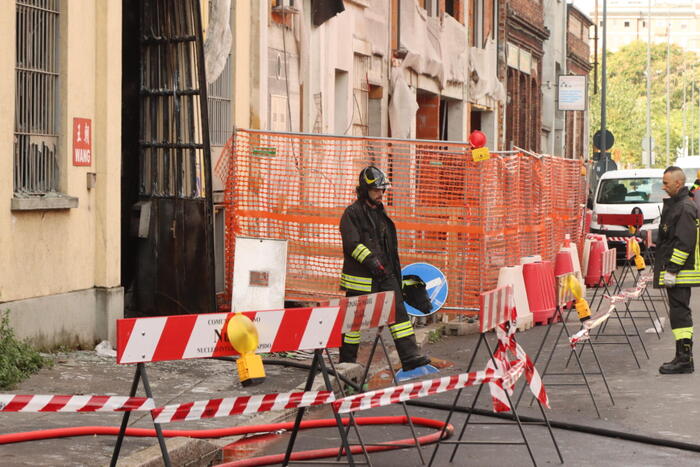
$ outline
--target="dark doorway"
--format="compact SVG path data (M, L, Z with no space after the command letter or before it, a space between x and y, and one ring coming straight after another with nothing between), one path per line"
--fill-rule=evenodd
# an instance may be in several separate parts
M123 0L122 215L122 282L125 289L125 317L215 312L211 169L201 21L199 0Z

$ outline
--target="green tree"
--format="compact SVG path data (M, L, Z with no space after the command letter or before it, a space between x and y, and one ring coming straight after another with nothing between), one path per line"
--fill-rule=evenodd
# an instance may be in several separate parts
M646 131L646 54L647 46L645 42L637 41L627 45L616 52L608 54L607 65L606 126L615 136L614 150L620 150L620 166L625 167L642 167L641 143ZM695 121L697 112L690 112L690 86L695 85L695 110L700 95L700 61L695 53L686 51L679 46L671 45L669 57L670 79L670 162L676 159L676 150L683 146L683 116L686 115L686 135L690 134L690 120ZM651 126L657 167L665 167L666 143L666 61L667 49L666 44L653 44L651 48L651 72L652 76L651 97ZM591 75L591 134L600 129L600 92L593 94L593 84ZM683 91L685 85L686 91L686 108L683 110ZM600 90L600 76L598 86Z

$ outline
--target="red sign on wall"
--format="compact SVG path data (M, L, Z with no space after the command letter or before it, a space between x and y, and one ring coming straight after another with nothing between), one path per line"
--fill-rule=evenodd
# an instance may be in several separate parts
M74 118L73 131L73 166L91 166L92 160L92 132L91 119L79 118Z

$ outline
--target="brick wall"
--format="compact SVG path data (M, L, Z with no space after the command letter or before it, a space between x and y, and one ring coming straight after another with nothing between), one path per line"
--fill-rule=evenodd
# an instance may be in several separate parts
M544 30L544 18L542 0L509 0L509 8L511 11L511 16L516 16L522 18L523 22L527 23L540 30Z

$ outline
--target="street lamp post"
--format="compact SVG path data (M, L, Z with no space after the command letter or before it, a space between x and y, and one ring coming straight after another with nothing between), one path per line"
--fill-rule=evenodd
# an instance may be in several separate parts
M607 27L606 23L607 15L607 0L603 0L602 29L602 54L601 77L601 133L600 140L601 144L599 149L600 151L601 157L604 157L605 163L605 171L608 171L608 159L606 153L607 148L606 135L607 131L606 124L606 84L607 86L606 60L607 56L606 51L606 45Z
M645 167L650 167L652 162L652 155L653 151L651 129L651 49L651 0L648 0L647 33L647 49L646 90L646 135L647 147L644 163Z

